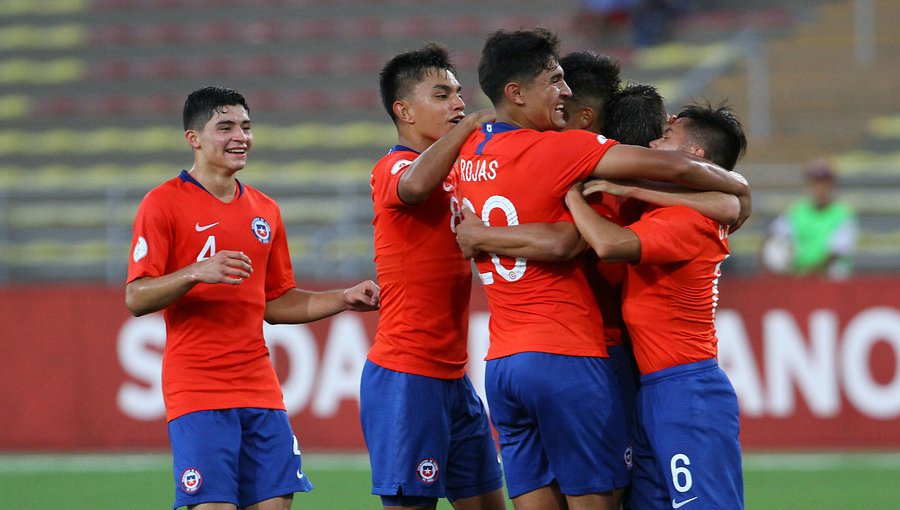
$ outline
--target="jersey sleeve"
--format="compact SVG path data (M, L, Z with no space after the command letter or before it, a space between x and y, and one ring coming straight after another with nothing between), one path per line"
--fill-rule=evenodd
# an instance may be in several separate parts
M389 155L383 158L378 162L373 170L370 183L373 191L373 199L385 207L392 208L404 207L409 206L399 198L398 189L399 181L404 172L409 168L414 159L414 153L401 153L394 155Z
M628 226L639 238L641 246L640 264L664 264L691 260L698 255L700 248L703 244L702 240L705 236L703 229L710 227L711 221L702 216L699 212L684 206L675 206L653 209L643 214L640 220Z
M296 287L283 219L278 210L273 231L272 247L267 266L265 288L265 298L267 302L279 297L292 288Z
M542 138L540 143L534 148L539 154L536 171L543 173L554 193L564 196L571 186L575 183L586 179L590 176L597 164L609 148L619 143L591 132L580 130L569 130L563 132L555 133L551 136Z
M171 217L165 205L165 201L157 189L147 194L140 204L134 221L130 256L126 284L142 277L156 277L165 275L169 252L172 243L173 229Z

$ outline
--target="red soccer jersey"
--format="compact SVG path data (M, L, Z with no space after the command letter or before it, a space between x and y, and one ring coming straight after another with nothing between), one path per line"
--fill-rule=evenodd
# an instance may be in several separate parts
M459 155L459 186L464 208L469 205L490 225L511 225L534 222L551 222L571 218L564 208L563 197L573 183L588 177L606 150L617 143L587 131L545 132L519 128L505 123L486 124L468 138ZM549 263L479 254L475 261L488 299L490 314L490 344L487 360L522 352L540 352L579 356L607 356L603 338L602 321L580 261Z
M640 263L629 265L625 287L623 312L640 372L646 374L670 367L717 357L717 340L714 322L718 294L717 285L722 263L729 254L727 227L718 224L686 206L647 209L639 221L628 227L639 237L641 244Z
M374 210L374 249L377 274L381 291L380 319L374 342L368 356L369 361L391 370L444 379L461 378L466 371L469 303L472 276L470 262L464 258L456 242L452 222L451 202L455 200L450 179L432 193L424 203L414 206L404 204L397 195L398 180L419 153L402 146L395 146L373 169L371 181Z
M627 332L622 315L622 298L623 284L626 272L626 264L622 262L607 262L598 258L593 250L588 249L585 253L585 272L599 308L602 318L605 341L607 346L617 346L624 345L627 337ZM622 225L621 217L619 212L622 200L612 195L603 193L598 200L594 194L588 197L589 203L596 213L616 224Z
M243 251L250 259L253 270L250 277L238 285L200 283L164 310L167 334L163 360L162 381L168 421L192 411L246 407L284 409L282 393L263 336L263 319L266 301L276 298L295 286L283 223L277 203L252 187L239 184L238 193L230 203L223 203L206 190L184 170L180 176L166 182L149 192L141 203L134 223L132 256L129 264L128 283L138 278L163 276L223 250Z

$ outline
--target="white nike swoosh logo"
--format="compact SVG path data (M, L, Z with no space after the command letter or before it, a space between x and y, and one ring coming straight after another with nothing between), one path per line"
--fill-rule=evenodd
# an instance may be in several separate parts
M303 479L304 477L304 475L298 468L297 473L297 478L299 479Z
M202 226L201 226L198 221L195 226L195 230L198 232L201 232L213 227L219 224L219 222L216 222L208 225Z
M672 508L675 509L681 508L683 506L697 499L698 499L698 497L694 497L680 502L676 502L674 498L672 501Z

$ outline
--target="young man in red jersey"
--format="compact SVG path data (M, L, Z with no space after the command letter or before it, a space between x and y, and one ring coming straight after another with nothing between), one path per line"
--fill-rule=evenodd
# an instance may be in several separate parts
M623 313L641 375L636 414L635 470L631 500L634 508L679 508L686 505L698 509L744 508L737 398L731 383L717 364L717 341L714 322L718 296L717 285L722 263L728 256L728 227L685 207L647 207L640 219L624 228L595 213L583 196L598 189L590 182L584 191L577 185L567 193L566 201L583 236L601 259L629 261L623 297ZM692 105L682 110L667 126L661 138L650 144L655 150L684 152L712 160L724 168L733 168L747 146L742 127L729 108ZM620 189L604 187L607 192Z
M491 345L487 356L486 387L494 425L498 430L509 492L517 509L548 508L617 508L618 490L627 483L627 441L621 399L608 363L600 317L580 265L573 262L549 263L518 257L513 261L492 252L475 258L489 300ZM459 192L463 206L472 208L488 226L564 220L563 197L571 184L590 176L668 180L687 186L747 196L746 184L715 165L677 154L663 154L643 148L622 145L595 134L577 130L556 132L565 125L564 102L571 94L557 60L558 39L549 31L539 30L494 33L486 42L479 68L480 85L497 110L497 123L489 123L468 138L459 154Z
M382 299L378 329L361 377L360 398L361 421L372 468L373 494L381 496L384 508L435 508L439 498L448 498L457 510L500 510L504 508L501 472L487 414L466 373L469 303L472 276L470 264L458 251L453 233L460 209L453 197L453 181L447 177L456 154L441 154L441 164L427 169L417 166L417 158L440 138L458 143L483 122L492 119L493 112L480 112L466 116L454 67L444 46L432 43L420 49L399 54L386 63L380 75L380 90L384 106L396 126L399 141L375 166L371 174L375 260Z
M284 406L281 390L263 336L263 323L307 323L347 310L365 311L378 309L379 288L369 280L347 289L313 292L296 288L282 219L277 204L269 197L236 179L236 173L244 168L253 143L248 105L241 94L222 87L205 87L189 94L183 109L185 137L195 156L192 169L150 191L141 203L134 223L133 244L126 289L126 306L136 316L163 310L167 331L162 378L169 434L172 447L176 493L174 508L185 506L199 510L228 510L238 508L262 510L285 510L291 507L294 492L308 492L312 486L301 470L301 454Z

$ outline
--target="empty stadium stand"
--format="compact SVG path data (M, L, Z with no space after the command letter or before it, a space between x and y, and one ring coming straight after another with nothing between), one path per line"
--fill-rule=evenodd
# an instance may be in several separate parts
M250 165L240 178L278 199L286 218L298 280L370 277L373 273L368 176L372 164L394 140L394 130L379 104L376 75L384 61L397 52L437 39L453 49L470 110L488 105L477 89L475 70L484 36L494 29L547 26L562 34L566 51L583 48L597 39L571 30L578 1L531 0L524 2L459 0L451 10L412 0L195 0L189 3L172 0L9 0L0 21L0 155L0 285L31 281L105 281L116 284L124 279L133 217L143 193L192 163L179 126L181 105L186 92L211 83L234 87L247 95L254 121L255 145ZM859 61L859 40L852 36L854 1L686 1L670 42L646 49L621 44L599 49L620 58L626 79L658 84L674 110L692 97L729 98L750 127L751 149L740 169L754 184L755 216L733 239L732 267L740 274L756 270L756 254L767 222L800 190L799 165L813 157L833 157L845 182L847 198L860 210L864 224L861 270L891 270L900 255L900 149L899 38L892 29L900 20L900 6L888 0L874 0L875 53L871 60ZM766 111L748 108L762 103Z

